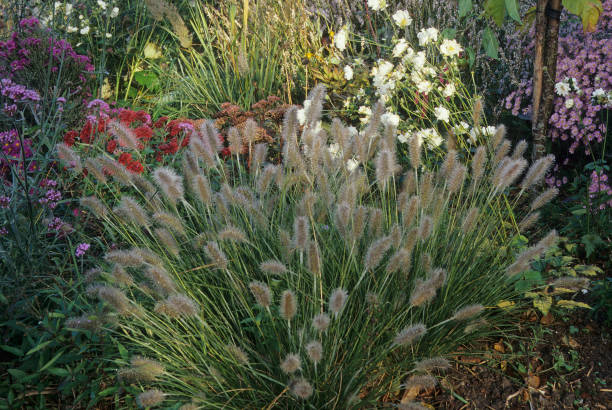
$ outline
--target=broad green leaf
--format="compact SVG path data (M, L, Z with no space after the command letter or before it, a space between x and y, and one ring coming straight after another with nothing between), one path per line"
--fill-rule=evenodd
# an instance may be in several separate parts
M486 0L485 5L485 11L487 15L493 19L497 26L501 26L503 23L506 11L506 7L505 0Z
M539 297L534 299L533 302L534 307L536 308L545 315L548 314L549 311L552 305L553 300L551 296L544 295L540 295Z
M8 352L18 356L23 356L23 351L15 347L10 346L6 345L1 345L0 348Z
M561 300L556 304L560 307L571 309L578 308L582 308L591 309L591 306L585 303L571 300Z
M68 370L61 368L50 368L46 370L52 374L59 377L66 377L70 374Z
M19 379L22 379L27 376L27 372L26 374L24 371L17 369L7 369L8 373L15 377Z
M486 27L483 33L483 46L486 53L489 57L494 59L498 59L498 50L499 46L498 41L495 35L492 30L488 27Z
M602 4L600 0L562 0L562 5L571 13L581 17L584 31L587 32L595 31L596 25L603 10Z
M42 349L54 341L51 340L49 341L43 342L29 350L26 354L26 356L27 356Z
M519 16L517 0L505 0L505 4L506 10L509 16L514 20L520 24L521 22L520 16Z
M472 0L459 0L459 8L458 12L460 18L465 17L472 9Z
M590 257L593 252L601 245L606 245L599 235L593 234L587 234L582 236L581 241L585 246L586 254L587 257Z

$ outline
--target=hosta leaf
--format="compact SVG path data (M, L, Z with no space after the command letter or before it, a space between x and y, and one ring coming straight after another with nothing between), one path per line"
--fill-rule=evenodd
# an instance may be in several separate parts
M585 303L569 300L561 300L556 304L560 307L571 309L578 308L582 308L591 309L591 306Z

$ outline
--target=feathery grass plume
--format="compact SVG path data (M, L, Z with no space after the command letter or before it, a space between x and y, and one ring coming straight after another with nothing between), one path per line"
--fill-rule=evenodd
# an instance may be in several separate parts
M236 242L241 243L248 242L247 238L243 231L238 228L234 226L227 226L218 233L218 239L222 241L227 240Z
M229 148L231 153L236 155L241 153L243 148L242 139L239 131L236 127L231 127L227 133L227 139L229 144Z
M427 372L438 369L439 370L445 370L450 368L450 364L448 360L442 357L435 357L431 358L425 359L419 361L415 363L414 368L417 372Z
M156 237L159 241L163 250L168 252L174 256L178 256L180 252L180 248L179 245L174 238L170 231L164 228L157 228L153 231Z
M423 270L424 272L429 273L431 272L432 256L428 253L426 252L421 255L421 259L420 263L422 264Z
M228 205L228 201L222 193L218 192L219 193L214 194L214 199L215 209L218 215L222 217L223 219L228 220L230 217Z
M372 108L372 113L368 122L368 124L364 130L361 139L365 140L366 143L369 144L370 140L376 136L381 123L382 117L386 110L385 104L382 100L378 100ZM370 158L366 158L361 160L365 162Z
M287 268L282 262L274 260L263 261L259 266L261 271L265 273L277 275L281 275L288 272Z
M464 334L469 334L473 332L477 329L481 327L487 326L489 324L485 319L479 318L481 319L474 320L469 322L464 329Z
M146 408L153 407L158 405L162 403L165 399L165 395L162 391L155 389L151 389L153 390L148 390L141 393L137 396L136 401L139 407Z
M153 219L159 224L170 230L175 233L185 236L186 234L185 230L180 219L173 215L167 212L162 211L158 211L153 215Z
M443 285L446 280L447 274L445 270L440 268L437 268L431 272L427 280L423 281L418 278L415 284L415 288L412 293L409 302L411 306L420 306L432 300L436 295L437 290ZM432 268L426 268L427 271Z
M309 225L308 218L304 216L299 216L294 219L293 229L294 231L293 242L293 246L298 249L305 251L309 240Z
M528 147L528 145L526 141L525 140L521 140L515 147L512 154L512 159L517 159L522 158Z
M100 156L96 158L108 172L120 183L125 186L131 186L132 182L132 175L123 165L118 162L113 158L105 156Z
M249 147L253 146L257 138L257 132L258 126L256 122L251 118L250 118L245 121L242 132L243 143Z
M470 319L475 316L479 314L484 310L484 306L480 304L472 304L474 305L469 305L462 308L456 311L454 315L452 316L451 320L463 321L464 320Z
M415 132L409 141L409 152L410 164L413 170L417 170L421 164L421 148L422 144L420 139Z
M369 217L369 234L374 237L379 236L382 231L383 213L381 209L377 208L370 208Z
M285 113L283 120L282 128L281 132L283 141L280 143L287 144L287 142L293 140L297 137L298 123L297 113L298 109L296 106L290 106Z
M522 219L519 223L518 226L520 231L524 231L528 229L532 226L538 221L540 216L540 212L538 211L529 214Z
M425 406L418 402L412 401L408 401L410 402L399 403L398 405L398 409L401 410L427 410L430 408L426 406Z
M198 160L196 156L190 151L184 151L182 161L182 166L183 174L187 182L187 183L191 184L195 176L200 174L201 170L199 166Z
M408 171L403 175L402 188L402 193L405 193L409 195L415 193L417 184L414 171Z
M342 236L346 237L348 233L348 228L350 220L351 214L351 206L346 202L342 202L337 205L335 213L335 218L336 226Z
M364 268L367 270L373 270L379 265L387 251L388 251L392 244L391 236L386 236L374 241L368 248L364 260Z
M468 211L466 215L463 220L461 228L463 233L467 234L472 231L478 219L479 215L479 207L471 207Z
M209 179L205 175L199 174L192 179L191 189L195 193L198 200L203 204L208 206L212 205L212 197L213 193L210 184Z
M268 309L271 304L272 300L271 290L267 285L262 282L258 281L253 281L249 283L249 288L255 299L257 303L261 306Z
M307 190L302 197L297 207L297 211L298 215L303 216L308 216L314 214L314 208L317 198L315 194L311 191Z
M281 296L279 308L279 312L282 318L289 321L296 315L297 311L297 302L295 294L290 290L285 290Z
M313 392L313 388L311 384L307 380L303 378L299 378L291 382L290 388L291 392L297 397L304 400L312 396Z
M173 318L186 317L194 317L198 315L199 311L198 305L191 299L185 295L181 294L174 294L167 297L164 301L158 302L155 306L154 311L157 313L166 315Z
M398 163L397 165L394 152L387 150L381 150L378 154L376 161L376 178L377 182L381 189L385 189L390 179L395 175L398 170Z
M321 275L322 268L322 264L321 257L318 245L314 241L310 241L308 248L308 256L307 260L308 266L309 271L316 275Z
M71 317L66 320L65 324L65 328L72 329L80 329L85 330L96 331L100 330L101 325L101 321L96 318L91 319L89 315L82 315L78 317Z
M565 276L566 277L561 277L553 281L550 285L556 288L561 288L575 290L585 289L589 287L590 282L588 278L581 277L577 277Z
M133 356L130 361L131 367L118 370L118 375L120 379L130 382L137 381L150 382L154 381L165 372L164 368L159 362L139 356Z
M539 250L537 256L540 256L542 254L551 247L555 245L558 240L558 235L557 231L553 229L546 236L540 240L536 246Z
M476 150L472 162L472 185L475 189L477 187L481 179L484 174L486 161L487 161L487 157L486 148L483 146L479 146Z
M249 360L247 355L242 348L234 344L229 344L225 346L227 351L238 363L243 364L248 364Z
M364 206L358 206L353 212L352 236L355 241L359 240L363 234L367 222L368 214L368 208Z
M189 142L189 148L193 155L203 160L204 164L209 168L215 168L216 166L215 157L216 159L216 154L213 148L210 144L208 140L204 138L191 138Z
M193 403L189 403L182 405L180 408L179 406L179 410L198 410L201 408L198 405L192 402Z
M313 340L306 345L306 351L309 358L315 365L321 361L323 354L323 349L322 345L319 341Z
M426 172L423 176L419 187L420 201L421 207L424 208L428 207L430 203L433 196L434 187L433 184L433 178L434 176L432 172Z
M87 158L84 163L84 168L97 179L97 181L105 185L108 181L102 170L102 166L96 158Z
M503 158L507 156L509 152L511 147L511 143L508 139L504 139L495 152L495 154L492 160L492 163L493 167L497 167L499 165Z
M292 374L301 368L301 362L300 357L296 354L291 353L286 355L285 359L281 362L280 367L283 372L287 374Z
M523 172L527 165L527 161L521 157L520 159L507 161L506 165L500 165L501 169L496 170L493 180L493 182L497 191L502 191L511 185Z
M128 298L122 291L117 288L110 286L96 286L96 293L98 298L112 306L117 312L123 315L127 314L132 312L132 307Z
M433 219L426 215L422 217L420 224L418 228L418 238L423 241L424 240L428 238L431 234L433 229Z
M162 0L145 0L148 9L152 16L156 21L160 21L165 17L167 17L173 27L174 33L179 40L180 45L185 48L191 48L192 40L188 29L174 4L168 3Z
M449 177L452 173L454 169L458 162L458 158L456 150L449 150L446 155L443 163L440 169L440 175L443 177Z
M163 293L167 294L171 294L176 292L176 286L174 282L169 275L165 269L159 266L149 266L145 272L145 276L157 289Z
M157 167L153 173L153 177L158 186L159 186L167 199L174 204L178 200L183 200L184 195L183 178L177 174L172 168L166 167Z
M334 314L337 317L344 307L348 298L348 294L346 290L340 288L336 288L331 294L329 298L329 308L330 312Z
M424 324L415 324L407 327L400 331L394 338L394 345L404 346L407 345L412 344L419 339L426 333L427 329Z
M383 137L379 145L381 150L387 150L391 151L395 153L396 145L397 127L390 123L386 123L384 126Z
M429 390L435 388L437 382L436 378L430 375L412 375L406 382L402 387L407 390L415 389L416 388L420 390Z
M543 178L554 162L554 155L549 155L535 161L531 166L523 179L520 185L522 190L525 190L532 186L539 184Z
M307 100L310 100L310 104L306 112L306 125L313 126L321 118L323 107L323 102L325 98L326 94L326 86L320 83L311 90Z
M501 124L496 127L496 130L493 136L492 143L491 145L493 149L497 148L502 142L506 134L506 129L505 125Z
M143 248L133 248L128 252L132 252L146 262L147 264L152 265L162 266L163 262L161 258L156 254L149 249Z
M91 283L99 277L102 273L102 269L99 267L95 267L87 270L84 275L84 279L85 283Z
M111 274L112 280L119 285L127 287L132 286L134 282L133 278L121 265L117 264L113 268Z
M200 139L204 144L209 146L213 153L213 156L216 157L216 154L223 149L223 145L219 133L212 120L207 120L200 125L199 131Z
M130 222L136 225L143 227L150 227L150 221L148 216L146 212L135 199L127 195L123 195L120 202L118 207L113 209L116 215L117 213L125 218Z
M466 173L468 169L463 165L459 164L455 164L453 169L449 178L447 188L450 195L457 192L462 188Z
M404 248L400 248L394 253L387 264L386 268L386 272L390 274L396 272L400 270L406 272L410 270L411 260L411 252Z
M264 167L262 172L257 181L257 189L260 194L264 194L266 193L279 172L279 167L275 165L271 164L266 164Z
M56 147L57 154L60 160L66 163L71 167L72 167L75 172L79 173L83 170L80 156L74 151L71 147L64 143L58 143Z
M138 267L144 264L145 262L144 258L138 253L131 250L114 250L107 252L104 256L104 260L116 264L120 265L124 267Z
M80 198L80 205L92 211L94 215L98 218L102 218L108 214L108 209L99 199L94 196L89 196Z
M402 239L403 239L403 231L399 224L398 223L394 223L390 229L389 232L389 236L391 240L391 245L392 245L394 249L398 249L400 247Z
M543 192L538 196L534 199L530 205L530 211L534 211L544 206L558 195L559 191L557 187L552 187Z
M107 129L110 134L116 138L120 146L126 147L132 150L138 150L139 146L138 141L134 133L130 128L119 122L115 120L110 120L107 124Z
M335 142L338 143L342 151L346 151L349 146L350 142L350 135L348 130L339 118L333 118L331 124L330 129L330 133Z
M267 156L268 146L268 145L264 143L259 143L261 144L256 144L255 147L253 156L253 160L251 169L259 169L260 166L264 163Z
M317 331L321 332L325 332L328 328L330 324L330 317L326 313L322 313L315 316L312 321L312 325Z
M226 269L228 264L228 260L226 256L220 248L218 244L214 241L210 241L205 245L204 249L206 256L215 264L217 269Z
M412 252L419 238L418 234L419 228L417 227L412 229L406 234L404 248Z
M474 126L474 128L478 129L478 128L482 114L483 108L482 98L476 98L474 102L472 114L472 119Z
M281 254L286 263L289 259L294 249L292 243L291 237L289 233L283 229L279 229L279 238Z

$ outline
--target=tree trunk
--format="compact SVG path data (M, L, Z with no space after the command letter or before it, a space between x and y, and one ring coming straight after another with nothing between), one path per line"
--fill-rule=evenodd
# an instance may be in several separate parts
M538 17L544 17L544 24L536 26L536 58L534 62L534 85L532 121L533 143L533 151L532 158L536 160L544 156L546 152L545 144L548 136L548 123L552 113L554 98L554 88L556 81L556 73L558 49L559 19L562 7L561 0L538 0L538 8L536 16L536 25ZM538 44L541 44L540 57L538 61ZM543 9L540 8L543 3Z

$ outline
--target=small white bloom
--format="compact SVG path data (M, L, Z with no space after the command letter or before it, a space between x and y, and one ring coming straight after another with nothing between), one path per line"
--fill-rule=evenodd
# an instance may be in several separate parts
M421 30L418 34L417 32L417 37L419 41L419 46L424 46L430 43L430 42L434 42L437 41L438 35L438 30L432 27L425 29L421 29Z
M352 173L359 165L359 163L356 159L352 158L347 161L346 166L347 170Z
M386 8L387 4L386 5L386 0L368 0L367 4L369 8L373 10L374 11L380 11Z
M444 107L440 106L439 106L434 109L434 116L435 114L437 120L441 121L446 122L448 123L450 119L450 111Z
M81 14L78 16L79 20L83 20L84 18L85 17Z
M352 68L348 65L346 65L343 70L344 72L344 78L348 81L352 80L353 78L354 73Z
M117 7L115 7L111 10L110 17L113 18L117 17L119 13L119 8Z
M84 27L80 29L80 34L85 35L89 33L90 29L89 25Z
M483 136L490 137L494 135L496 131L497 130L495 126L485 126L487 127L483 127L481 130Z
M440 50L441 54L448 57L452 57L457 55L463 50L459 43L453 39L450 40L445 38L440 46Z
M399 142L403 143L407 143L410 139L411 137L411 133L409 132L405 132L407 133L399 134L398 137Z
M555 90L558 95L565 97L569 95L570 89L570 87L568 83L564 81L555 84Z
M394 13L392 17L394 21L400 28L404 28L412 23L412 20L408 11L406 10L399 10Z
M107 6L107 3L102 0L97 0L97 3L99 7L103 10L106 10Z
M455 125L452 129L455 134L458 135L466 134L468 131L470 127L468 126L470 125L463 121L462 121L457 125Z
M605 96L605 92L602 88L598 88L592 92L592 96L593 98L597 98Z
M54 4L54 9L57 10L61 7L62 3L63 2L57 1Z
M297 118L300 125L304 125L306 119L306 115L305 110L303 107L302 109L298 109L296 115L297 113Z
M365 117L360 118L360 122L362 123L366 123L368 122L371 115L372 115L372 109L366 106L360 106L357 112Z
M344 27L334 35L334 44L338 50L342 52L346 49L347 40L348 38L348 34L345 27Z
M69 33L73 33L78 31L78 28L73 26L68 25L66 31Z
M423 51L419 51L412 59L412 62L414 66L415 69L419 70L423 68L426 61L425 53Z
M340 155L340 145L337 143L333 143L328 146L328 150L333 158L338 158Z
M398 115L390 112L387 112L381 116L381 120L382 124L386 126L389 125L394 127L397 128L399 124L400 118Z
M567 109L571 109L574 105L574 100L570 98L568 99L566 99L564 104Z
M423 80L416 83L417 89L420 93L428 94L432 89L433 87L432 83L426 80Z
M66 15L70 15L73 9L73 5L70 3L66 3L65 8L65 13Z
M406 40L404 39L400 39L396 44L393 49L392 53L393 57L400 57L403 53L405 51L408 49L408 44Z
M419 138L420 142L426 141L429 146L433 148L442 145L443 140L439 133L435 129L429 128L428 129L424 129L417 132L414 137Z
M450 82L445 86L445 87L442 92L442 95L445 97L451 97L455 94L456 90L454 83Z
M108 37L108 39L112 38L112 34L107 32L105 35L107 39Z

